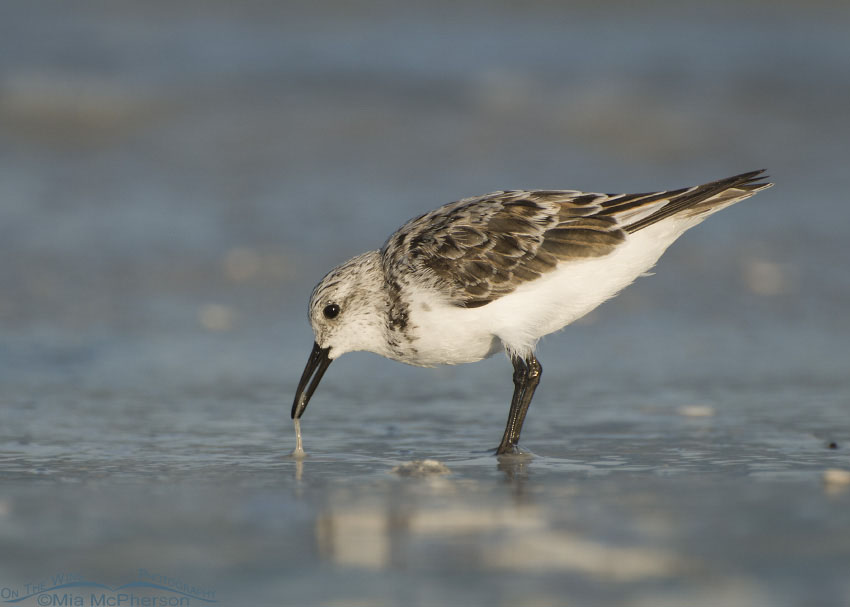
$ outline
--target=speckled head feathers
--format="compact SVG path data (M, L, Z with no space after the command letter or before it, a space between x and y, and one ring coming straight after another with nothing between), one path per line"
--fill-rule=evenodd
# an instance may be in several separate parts
M383 344L384 320L386 313L386 298L383 287L384 280L378 251L370 251L354 258L333 269L315 287L310 298L309 316L317 344L323 348L330 348L329 357L333 359L346 352L364 350L380 352L376 344Z

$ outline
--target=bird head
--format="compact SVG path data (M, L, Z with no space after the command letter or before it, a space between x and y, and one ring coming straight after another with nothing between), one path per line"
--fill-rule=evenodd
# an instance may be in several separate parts
M385 352L386 310L386 298L383 287L384 280L378 251L372 251L352 259L329 272L312 291L309 307L309 317L315 338L313 348L296 390L291 414L293 419L300 418L314 392L331 362L346 352L365 350L380 353Z

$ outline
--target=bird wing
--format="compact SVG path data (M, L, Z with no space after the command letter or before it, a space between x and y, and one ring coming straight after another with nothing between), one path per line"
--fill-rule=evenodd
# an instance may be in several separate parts
M707 211L715 207L714 202L730 204L769 184L753 183L763 171L757 171L694 187L668 191L637 194L615 194L588 193L572 190L500 191L451 203L409 221L388 239L381 251L384 274L391 289L397 290L413 276L418 282L446 293L453 304L465 307L479 307L515 290L522 283L537 279L563 262L607 255L623 243L628 234L678 213Z

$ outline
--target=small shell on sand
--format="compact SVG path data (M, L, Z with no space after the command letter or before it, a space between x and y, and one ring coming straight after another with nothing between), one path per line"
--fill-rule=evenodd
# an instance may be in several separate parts
M303 448L302 438L300 426L300 419L293 419L294 426L295 430L296 440L296 445L294 450L290 453L290 457L297 459L302 459L306 457L306 454Z
M404 463L394 467L390 471L401 476L414 477L422 477L446 474L450 473L450 469L442 463L436 460L427 459L425 460L416 460Z

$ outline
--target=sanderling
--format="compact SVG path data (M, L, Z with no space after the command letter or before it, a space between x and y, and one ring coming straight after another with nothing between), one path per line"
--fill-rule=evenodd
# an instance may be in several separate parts
M677 238L710 215L768 187L761 169L690 188L651 193L610 195L569 190L501 191L448 204L407 222L377 250L364 253L331 270L313 290L308 310L316 341L296 390L291 416L299 420L330 362L348 351L369 351L410 365L427 366L476 362L503 348L512 363L514 388L506 428L496 454L516 453L522 425L543 369L534 353L538 340L582 317L648 271Z

